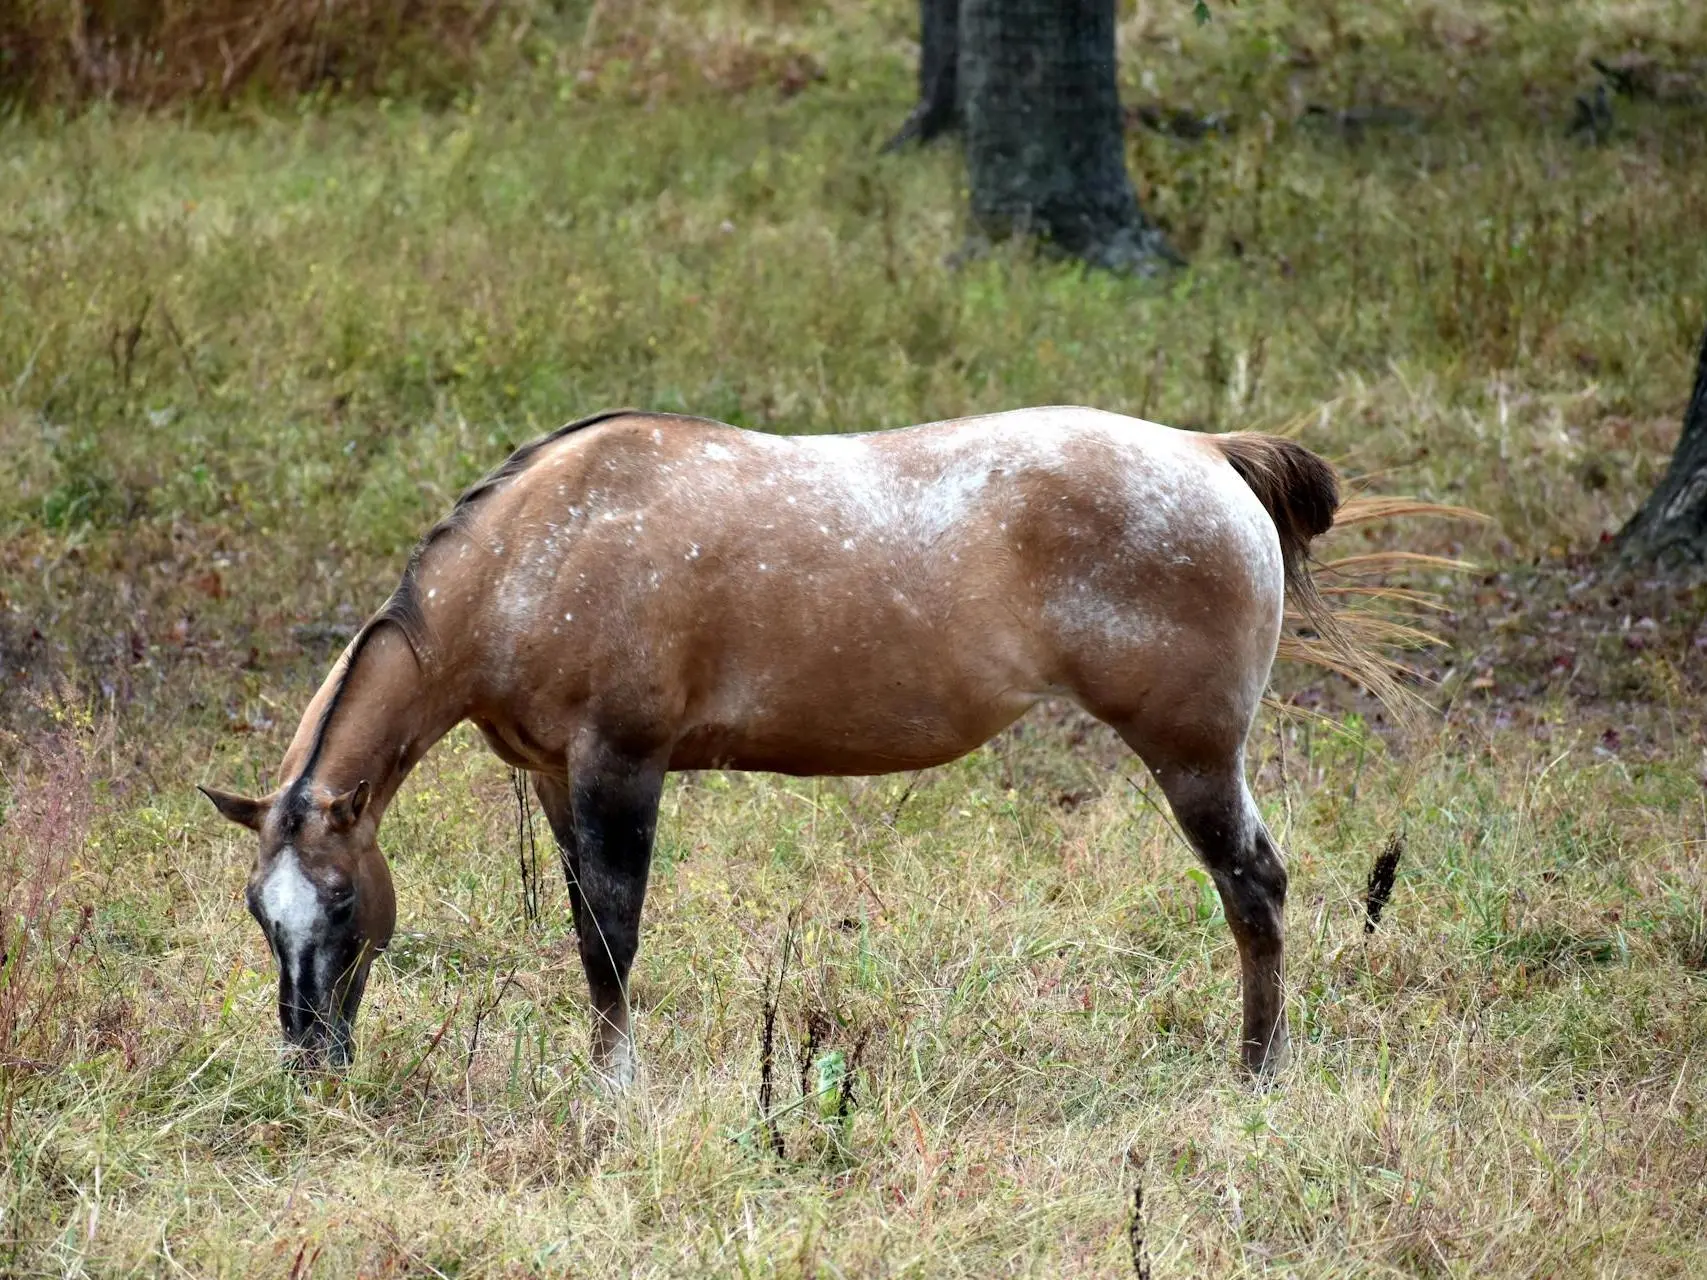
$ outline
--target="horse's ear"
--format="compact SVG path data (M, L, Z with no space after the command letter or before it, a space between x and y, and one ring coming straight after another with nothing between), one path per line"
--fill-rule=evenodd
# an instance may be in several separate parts
M370 785L364 778L352 790L333 799L328 811L328 820L333 832L343 833L353 828L364 812L370 796Z
M226 819L255 831L259 831L270 805L265 799L252 799L206 787L197 787Z

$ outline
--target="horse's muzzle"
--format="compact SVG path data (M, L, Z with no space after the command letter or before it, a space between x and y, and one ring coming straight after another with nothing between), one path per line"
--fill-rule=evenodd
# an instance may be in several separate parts
M286 1065L295 1070L309 1072L325 1069L341 1070L349 1065L352 1057L353 1033L350 1024L335 1017L330 1024L321 1022L300 1033L286 1029L283 1046Z
M287 1062L291 1067L302 1070L343 1069L349 1065L353 1052L353 1025L365 984L366 968L341 987L322 992L281 981L279 1009Z

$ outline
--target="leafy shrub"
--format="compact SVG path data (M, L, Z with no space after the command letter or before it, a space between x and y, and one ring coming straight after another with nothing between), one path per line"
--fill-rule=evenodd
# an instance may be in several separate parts
M102 99L153 105L190 97L225 102L248 91L305 92L327 86L365 93L448 92L469 78L486 37L499 27L512 30L528 16L524 0L0 0L0 99L65 103Z

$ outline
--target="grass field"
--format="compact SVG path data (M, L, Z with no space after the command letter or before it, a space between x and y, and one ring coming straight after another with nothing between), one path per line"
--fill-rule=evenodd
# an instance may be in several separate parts
M1707 17L1691 2L1219 5L1201 28L1185 3L1121 8L1126 99L1233 117L1233 128L1194 142L1135 128L1133 176L1192 266L1159 282L1096 277L1004 250L954 268L965 200L954 150L875 155L911 103L910 5L728 3L560 11L449 101L318 99L0 119L0 873L9 904L0 977L0 1273L8 1275L1133 1275L1135 1192L1142 1259L1157 1276L1689 1276L1707 1272L1707 592L1603 576L1590 556L1654 483L1675 438L1707 287ZM197 782L264 791L299 713L346 636L389 593L412 539L514 444L571 417L625 402L782 431L838 431L1067 400L1206 429L1287 428L1372 487L1478 507L1492 522L1384 527L1377 543L1470 558L1478 572L1439 580L1448 646L1415 657L1443 714L1401 741L1361 696L1307 670L1279 671L1277 693L1326 717L1265 715L1252 742L1253 787L1290 860L1294 1067L1268 1092L1239 1076L1234 951L1212 890L1111 734L1055 710L942 771L862 782L696 774L670 784L636 982L643 1086L612 1100L588 1078L585 992L560 896L532 929L522 919L510 777L468 730L452 735L402 792L382 838L399 883L400 938L375 974L348 1079L300 1082L277 1069L272 964L240 898L252 849L193 792ZM1659 92L1626 100L1601 143L1568 130L1594 56L1651 58ZM1364 933L1368 868L1396 828L1407 846L1386 918ZM820 1058L851 1064L845 1116L799 1101ZM774 1123L759 1111L763 1026L775 1003Z

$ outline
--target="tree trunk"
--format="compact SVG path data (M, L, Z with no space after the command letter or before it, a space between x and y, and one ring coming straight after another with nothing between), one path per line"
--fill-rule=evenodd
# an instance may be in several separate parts
M1684 416L1682 432L1666 474L1644 504L1617 537L1619 555L1625 562L1675 573L1700 573L1707 565L1707 333L1704 333L1698 353L1693 392Z
M886 153L913 141L928 142L960 126L957 67L959 54L958 27L960 0L920 0L921 49L919 67L919 102L900 129L881 149Z
M959 18L959 89L974 221L991 240L1029 234L1060 251L1102 268L1148 273L1177 258L1162 235L1141 213L1125 164L1123 118L1116 85L1115 0L962 0Z

